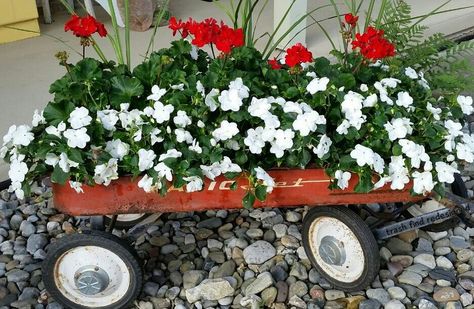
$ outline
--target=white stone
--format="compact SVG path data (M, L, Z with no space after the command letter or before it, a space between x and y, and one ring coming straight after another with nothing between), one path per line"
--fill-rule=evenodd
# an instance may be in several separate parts
M417 264L421 264L426 266L432 269L436 267L436 262L434 256L430 254L423 253L418 255L414 258L414 263Z
M442 268L450 269L454 268L454 267L451 261L445 257L444 256L440 256L436 258L436 265Z

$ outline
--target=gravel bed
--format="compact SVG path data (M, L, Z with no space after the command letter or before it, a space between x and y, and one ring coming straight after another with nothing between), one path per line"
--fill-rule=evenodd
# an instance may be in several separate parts
M301 224L307 208L279 209L230 211L210 211L201 213L165 214L136 241L135 248L145 262L145 280L143 292L135 306L142 309L163 308L285 308L434 308L473 308L474 284L474 229L467 228L462 224L451 230L435 233L419 230L408 232L380 243L381 269L377 278L365 291L346 293L335 289L312 268L301 245ZM0 192L0 308L63 308L44 291L40 267L50 243L62 236L75 233L86 226L87 218L73 218L59 213L52 207L50 190L39 187L34 189L36 197L23 204L6 191ZM474 167L465 170L465 180L472 197ZM114 230L115 235L122 236L122 231Z

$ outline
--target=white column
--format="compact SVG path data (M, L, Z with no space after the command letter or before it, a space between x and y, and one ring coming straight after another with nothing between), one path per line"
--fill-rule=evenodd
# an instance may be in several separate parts
M291 4L295 1L289 13L286 17L278 31L275 36L275 42L289 29L304 15L307 14L307 0L274 0L274 29L276 29L278 25L284 16ZM298 43L306 44L306 32L305 28L307 24L306 17L299 25L292 30L278 46L280 48L284 48L287 43L288 43L287 47L291 46Z

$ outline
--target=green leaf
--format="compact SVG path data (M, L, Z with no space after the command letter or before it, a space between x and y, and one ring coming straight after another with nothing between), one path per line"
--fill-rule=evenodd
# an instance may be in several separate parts
M267 187L263 185L260 184L256 186L255 191L255 195L259 201L265 201L267 193Z
M243 207L246 209L252 209L255 202L255 198L256 198L254 194L250 191L248 191L244 197L242 201Z
M335 80L335 84L339 87L344 86L346 91L355 87L356 83L355 77L351 74L349 73L343 73L338 76L337 80Z
M59 166L59 164L55 166L52 174L51 177L52 182L60 184L65 184L66 180L69 178L69 174L64 172Z
M144 90L143 86L138 79L125 76L117 76L112 78L111 82L112 86L110 93L110 98L112 105L118 107L122 103L127 102L131 102L133 97L137 97L143 94Z
M82 158L82 153L79 149L73 148L71 148L69 152L69 159L73 161L78 163L82 163L84 162Z
M371 173L369 172L365 172L360 174L359 175L359 181L355 188L355 192L360 193L366 193L370 191L373 187Z
M99 61L92 58L85 58L77 63L71 72L74 77L74 80L85 81L91 81L95 79L98 79L102 77L102 72L99 65Z
M49 103L44 110L43 115L47 122L54 126L58 125L62 121L66 122L69 117L70 113L74 110L75 106L73 102L67 101L62 101L57 103Z
M248 157L246 153L245 152L241 150L236 153L235 161L239 166L243 165L248 161Z
M392 148L392 153L394 156L398 156L402 155L402 147L398 144L394 144Z
M232 191L236 191L238 187L238 185L237 181L235 181L231 184L230 188Z

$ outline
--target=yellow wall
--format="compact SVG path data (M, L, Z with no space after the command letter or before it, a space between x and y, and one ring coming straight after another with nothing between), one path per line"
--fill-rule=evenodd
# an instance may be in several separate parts
M38 14L35 0L0 0L0 44L36 36L39 36ZM16 30L7 27L22 29L27 31Z

